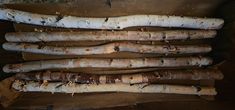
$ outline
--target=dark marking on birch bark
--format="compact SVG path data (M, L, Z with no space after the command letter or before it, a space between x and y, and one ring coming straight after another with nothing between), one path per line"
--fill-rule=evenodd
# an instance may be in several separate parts
M44 21L39 21L44 25L46 22Z
M107 22L109 18L107 18L109 17L105 18L104 22Z
M148 84L147 84L143 86L142 89L148 86Z
M7 13L7 14L10 18L15 19L15 16L10 13Z
M114 49L116 52L119 52L120 48L119 50L119 46L115 46Z
M106 78L106 83L116 83L115 80L116 77L111 75L107 75Z
M54 88L58 88L64 85L65 84L61 84L57 86Z
M162 34L162 40L165 41L166 39L166 33L164 31Z
M109 65L112 65L113 59L110 59L109 61Z
M187 63L189 66L191 62L188 61Z
M161 64L163 65L164 64L164 60L162 58L161 60Z
M39 44L37 48L39 49L43 49L44 47L44 46L40 44L40 46Z
M199 86L195 86L197 90L197 92L200 92L201 91L201 87Z
M62 19L63 19L64 16L63 15L59 15L56 17L56 21L54 22L58 22Z
M49 18L41 17L42 20L40 21L43 26L46 22L46 20Z

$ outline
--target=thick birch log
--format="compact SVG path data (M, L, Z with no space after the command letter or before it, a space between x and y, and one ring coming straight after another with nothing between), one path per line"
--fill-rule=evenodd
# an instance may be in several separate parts
M46 15L27 12L10 9L5 9L1 8L0 11L0 19L22 23L38 25L47 26L57 27L72 28L79 28L100 29L122 29L127 27L140 26L149 26L170 27L188 28L203 29L220 29L223 25L224 21L222 19L206 18L183 17L177 16L152 15L134 15L117 17L97 18L92 18L78 17L72 16L50 15Z
M27 72L39 70L52 69L57 69L68 68L66 69L73 68L89 67L106 68L135 68L154 67L164 68L169 67L177 67L196 66L204 66L209 65L212 63L212 59L205 57L182 57L178 58L147 58L127 59L89 59L85 58L75 59L53 60L41 61L35 61L22 63L16 64L8 64L3 67L3 71L7 73L14 72Z
M216 31L210 30L207 31L203 30L175 30L173 31L168 31L150 32L130 31L92 31L86 32L88 31L76 32L22 32L8 33L5 35L5 39L10 42L41 42L62 41L159 41L180 40L200 39L213 38L217 35Z
M219 80L223 78L223 75L219 70L215 69L191 69L189 70L160 70L152 72L133 74L117 74L101 75L93 74L79 73L59 72L49 72L51 71L43 72L23 73L17 73L16 75L16 79L34 81L45 81L43 80L52 81L63 81L68 82L68 81L85 84L84 83L90 84L117 83L125 83L129 84L142 83L152 83L156 82L160 80L212 80Z
M6 50L15 51L25 52L36 53L44 54L57 55L85 55L104 54L109 54L119 52L127 52L142 53L146 53L165 54L190 54L203 53L207 53L211 51L212 50L211 46L207 45L144 45L125 42L120 43L119 42L115 43L111 43L103 45L98 46L80 47L63 47L47 46L43 46L35 44L25 43L5 43L1 46Z
M78 93L97 92L124 92L143 93L165 93L180 94L199 95L216 95L217 93L214 87L199 87L189 86L171 85L161 85L153 84L155 85L141 84L135 84L133 85L120 83L114 84L88 84L64 83L60 82L52 83L44 83L42 84L38 82L31 82L33 81L28 82L16 80L13 84L12 87L17 90L27 92L43 92L62 93Z

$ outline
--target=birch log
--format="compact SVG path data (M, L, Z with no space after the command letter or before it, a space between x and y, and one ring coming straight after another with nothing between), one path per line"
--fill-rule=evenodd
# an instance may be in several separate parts
M142 53L146 53L165 54L190 54L203 53L207 53L211 51L211 46L207 45L144 45L131 43L125 42L119 43L121 42L117 42L115 43L111 43L97 46L81 47L63 47L47 46L43 46L35 44L25 43L5 43L1 46L6 50L15 51L25 52L36 53L54 55L85 55L104 54L109 54L119 52L127 52Z
M160 80L219 80L223 78L223 75L219 70L215 69L191 69L189 70L160 70L152 72L133 74L119 74L99 75L95 74L79 73L59 72L52 72L48 71L44 72L21 73L17 73L16 75L16 79L32 81L42 81L46 80L50 82L51 81L61 81L66 82L71 81L71 82L92 84L117 83L125 83L129 84L142 83L154 83Z
M61 41L159 41L180 40L200 39L213 38L217 35L216 31L210 30L204 31L206 30L175 30L173 31L166 31L150 32L130 31L94 31L68 32L20 32L8 33L5 35L5 39L10 42L42 42Z
M88 84L64 83L60 82L50 83L44 83L42 84L38 82L34 82L30 81L28 82L16 80L13 84L12 87L17 90L27 92L43 92L62 93L78 93L97 92L124 92L143 93L165 93L180 94L199 95L216 95L217 93L214 87L198 87L190 86L170 85L161 85L153 84L155 85L141 84L135 84L133 85L120 83L114 84L98 84L100 85L94 84Z
M178 67L203 66L209 65L212 63L212 59L211 59L207 57L181 57L177 58L146 58L126 59L96 59L92 58L88 59L87 58L73 59L53 60L39 61L35 61L22 63L16 64L8 64L3 67L3 71L7 73L14 72L27 72L39 70L52 69L57 69L68 68L66 69L73 68L89 67L104 68L134 68L155 67L163 68L170 67Z
M69 28L79 28L100 29L122 29L127 27L140 26L150 26L171 27L187 28L204 29L220 29L223 25L224 21L222 19L208 18L183 17L177 16L154 15L135 15L116 17L96 18L92 18L78 17L72 16L50 15L46 15L27 12L17 10L9 9L5 9L1 8L0 11L0 19L3 20L14 21L14 22L30 24L46 26L58 27Z

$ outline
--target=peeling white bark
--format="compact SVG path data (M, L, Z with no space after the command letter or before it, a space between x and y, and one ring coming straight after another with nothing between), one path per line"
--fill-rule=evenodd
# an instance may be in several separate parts
M86 55L103 54L107 54L119 52L127 52L142 53L146 53L165 54L190 54L203 53L207 53L211 51L212 50L211 46L207 45L144 45L131 43L125 42L120 43L116 42L118 43L111 43L103 45L98 46L80 47L63 47L47 46L43 46L34 44L26 43L5 43L1 46L6 50L13 51L27 52L44 54L57 55Z
M184 17L176 16L154 15L134 15L117 17L97 18L90 18L80 17L70 16L48 15L38 14L27 12L10 9L5 9L1 8L0 11L0 19L22 23L38 25L47 26L57 27L72 28L79 28L100 29L122 29L127 27L140 26L149 26L170 27L188 28L201 29L220 29L223 25L224 21L222 19L208 18L204 18Z
M181 40L200 39L213 38L217 35L216 31L210 30L207 31L203 30L175 30L171 31L167 31L151 32L129 31L92 31L86 32L88 31L76 32L24 32L6 33L5 38L7 41L12 42L42 42L61 41L101 41L99 40L106 41L164 41L177 40Z
M43 92L62 93L78 93L97 92L124 92L143 93L164 93L179 94L198 95L216 95L217 93L214 87L199 87L189 86L171 85L160 85L155 84L151 85L145 84L135 84L133 85L120 83L114 84L98 84L100 85L94 84L83 84L69 83L65 84L61 82L49 83L40 84L39 82L26 82L17 80L13 83L12 87L17 90L25 92Z
M126 59L89 59L85 58L75 59L53 60L41 61L35 61L22 63L16 64L8 64L3 67L3 71L7 73L14 72L27 72L39 70L53 69L57 69L68 68L66 69L73 68L88 67L107 68L135 68L154 67L175 67L200 66L198 67L203 66L209 65L212 63L212 59L211 59L207 57L181 57L177 58L146 58Z

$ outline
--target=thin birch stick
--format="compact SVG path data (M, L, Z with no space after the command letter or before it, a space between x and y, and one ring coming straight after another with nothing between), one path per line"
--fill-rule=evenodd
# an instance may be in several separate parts
M166 93L179 94L198 95L216 95L217 93L214 87L200 87L190 86L172 85L162 85L154 84L150 85L146 84L135 84L133 85L120 83L114 84L86 84L66 83L58 82L52 83L48 82L42 84L38 82L29 81L21 81L17 80L13 83L12 87L17 90L19 91L28 92L43 92L62 93L76 93L105 92L124 92L143 93Z
M160 80L219 80L223 78L223 74L217 69L190 69L186 70L160 70L152 72L133 74L118 74L100 75L94 74L80 73L60 72L52 72L48 71L44 72L21 73L17 73L16 75L16 79L32 81L45 81L43 80L50 81L64 81L68 82L68 81L85 84L83 83L92 84L98 84L103 83L101 84L108 83L125 83L129 84L142 83L152 83L156 82Z
M200 39L213 38L217 35L216 31L210 30L207 31L203 30L175 30L173 31L166 31L150 32L130 31L92 31L86 32L88 31L76 32L24 32L6 33L5 35L5 39L10 42L41 42L62 41L159 41L180 40Z
M211 46L207 45L145 45L123 42L121 43L117 42L115 43L111 43L98 46L80 47L63 47L47 46L43 46L35 44L25 43L5 43L1 46L6 50L15 51L25 52L36 53L54 55L85 55L104 54L109 54L119 52L127 52L142 53L146 53L165 54L190 54L203 53L207 53L211 51Z
M1 8L0 11L0 19L22 23L38 25L47 26L57 27L70 28L79 28L100 29L122 29L127 27L140 26L149 26L170 27L188 28L203 29L220 29L223 25L224 21L222 19L208 18L183 17L177 16L154 15L134 15L117 17L97 18L92 18L78 17L72 16L50 15L46 15L27 12L10 9L5 9Z
M22 63L16 64L8 64L3 67L3 71L7 73L16 72L27 72L39 70L52 69L57 69L68 68L66 69L75 68L87 67L106 68L134 68L155 67L159 67L163 68L168 67L179 67L204 66L209 65L212 63L212 59L211 59L207 57L180 57L178 58L146 58L126 59L90 59L85 58L75 59L70 59L56 60L36 61Z

